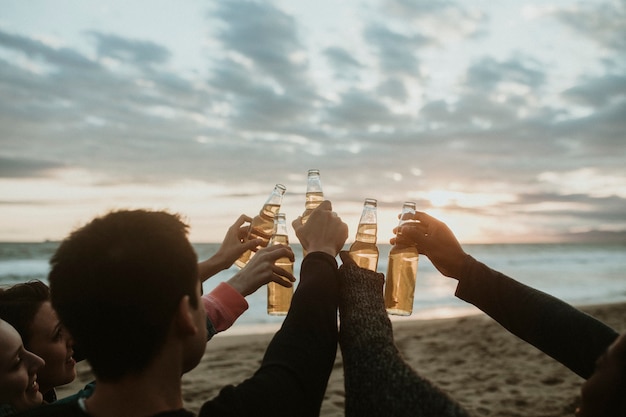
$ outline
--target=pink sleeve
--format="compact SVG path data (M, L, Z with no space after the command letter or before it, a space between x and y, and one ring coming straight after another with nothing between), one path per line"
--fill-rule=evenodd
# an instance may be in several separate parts
M231 286L223 281L214 289L209 293L202 296L202 301L204 305L208 319L210 320L217 332L221 332L227 329L233 325L236 319L248 309L248 304L244 297Z

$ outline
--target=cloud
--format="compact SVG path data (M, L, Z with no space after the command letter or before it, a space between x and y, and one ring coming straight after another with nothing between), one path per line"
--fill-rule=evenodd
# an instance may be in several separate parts
M358 80L359 71L365 69L365 66L360 62L350 53L344 48L337 46L330 46L323 50L323 54L327 59L330 65L333 69L333 74L337 79Z
M417 34L403 34L380 25L370 25L365 31L364 38L374 51L378 59L378 63L382 71L388 74L402 74L414 77L419 77L419 63L416 53L423 47L434 43L430 38Z
M546 81L546 76L544 72L538 69L532 68L539 66L537 62L529 62L529 60L519 59L512 58L506 61L497 61L491 57L483 57L481 60L471 65L467 72L466 79L466 87L482 93L495 90L498 86L504 83L516 84L528 87L531 91L541 87Z
M606 74L606 75L585 80L580 84L570 88L563 93L564 97L569 99L576 103L593 107L601 107L617 100L622 100L626 99L626 76L619 74Z
M297 89L301 82L305 80L303 73L307 68L306 57L302 55L304 51L304 47L300 42L297 31L297 25L293 17L268 3L236 0L225 2L219 2L213 18L219 19L221 23L220 28L217 32L217 38L225 51L235 52L250 60L253 68L248 68L259 77L268 77L276 81L283 89Z
M574 219L570 224L572 229L578 229L583 228L592 229L601 225L613 223L620 223L626 226L626 212L622 209L626 203L626 199L617 196L597 197L592 197L586 194L531 193L519 193L514 203L506 209L525 213L532 212L532 206L541 206L546 209L536 211L541 215L548 213L556 217Z
M0 46L20 52L30 57L43 60L53 65L57 65L61 67L81 69L93 69L99 66L79 53L69 48L54 48L43 43L43 42L19 35L13 34L0 30Z
M326 120L331 124L338 127L365 129L373 125L393 125L399 121L399 117L394 116L389 110L385 104L380 101L373 95L365 91L353 89L347 92L341 96L341 101L336 106L328 106Z
M95 39L97 53L100 58L104 57L113 58L120 61L129 61L138 66L148 66L154 64L161 64L167 62L172 54L166 48L153 42L140 40L133 40L111 34L106 34L93 31L88 31L88 35Z
M0 178L36 178L46 176L51 171L63 167L63 164L37 159L24 159L20 158L4 157L0 155Z
M230 128L257 131L280 130L285 129L287 125L305 121L310 115L315 101L319 99L308 77L308 58L298 36L296 23L293 18L270 4L245 1L220 2L213 17L221 23L216 33L216 41L220 44L223 56L220 60L216 60L209 80L217 99L227 111L225 117L230 123Z
M348 69L346 70L363 68L363 65L356 59L345 49L340 47L332 46L324 49L324 54L334 66L340 69Z
M580 2L572 7L559 9L553 13L556 18L574 32L586 37L591 40L604 47L618 52L623 58L626 51L626 0L613 0L592 4Z
M15 34L0 30L0 177L5 178L69 178L62 173L74 172L101 190L118 183L170 185L210 183L220 189L227 200L269 193L265 185L285 181L303 185L307 168L321 168L328 195L339 201L362 202L365 194L379 199L380 207L397 207L400 200L412 198L429 208L428 190L446 190L481 196L487 192L499 198L486 198L484 207L446 206L447 210L458 210L488 217L508 213L549 221L552 214L597 226L624 223L618 211L622 195L614 192L626 179L623 144L626 127L626 84L620 40L595 23L577 28L579 34L606 46L584 56L590 61L575 68L551 65L551 57L535 52L535 44L502 51L493 45L505 43L502 33L496 33L499 7L479 9L454 1L387 1L358 12L363 18L349 36L315 37L310 26L275 3L237 0L215 3L199 24L209 37L196 54L206 59L203 69L185 67L172 43L141 39L122 31L81 27L75 39L63 39L64 48L44 43L45 34ZM620 32L619 12L613 17L597 6L553 11L560 24L572 25L578 18L593 18ZM581 169L592 169L593 175L580 177L584 187L564 189ZM575 46L581 39L563 37L558 46L564 50ZM555 19L546 19L541 22L554 31ZM611 187L597 185L612 177ZM545 180L545 172L553 173L552 181ZM597 210L597 223L589 217Z
M385 16L393 18L400 22L404 22L413 28L418 27L428 36L436 40L439 44L457 41L461 39L482 37L486 35L486 24L489 18L487 13L482 10L466 6L463 2L458 2L445 0L436 2L425 0L412 1L408 0L386 0L381 3L380 12Z

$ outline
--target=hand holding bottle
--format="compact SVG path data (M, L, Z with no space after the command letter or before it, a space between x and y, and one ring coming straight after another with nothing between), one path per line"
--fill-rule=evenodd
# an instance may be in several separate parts
M348 237L348 227L335 212L332 211L332 205L330 201L326 200L313 210L306 224L302 225L302 217L300 216L293 221L292 225L301 244L305 250L309 253L318 251L327 253L334 257L339 253Z
M404 244L413 245L417 247L419 253L426 255L437 269L445 276L457 279L461 276L465 260L468 255L464 251L453 233L446 224L435 218L423 212L416 211L414 214L410 215L410 219L419 221L417 222L410 222L396 228L397 236L391 239L391 244L399 243Z
M283 196L286 190L285 186L277 183L257 216L252 219L248 234L244 241L255 239L261 239L262 243L257 248L261 246L264 247L268 244L272 234L274 226L274 217L279 212L282 202ZM255 253L253 250L247 250L234 262L239 268L243 268Z
M256 250L257 246L262 245L262 239L243 240L247 237L250 225L244 225L245 222L250 223L253 219L243 213L229 228L219 248L215 254L208 259L199 263L198 268L199 277L204 281L221 271L227 269L244 253L249 250Z
M291 287L296 280L293 274L280 267L275 265L276 261L281 258L286 257L293 261L296 260L293 252L288 246L280 245L274 245L258 250L253 258L251 258L247 265L231 278L227 282L244 297L255 292L260 287L270 282L275 282L280 285L286 287Z
M409 315L412 313L419 254L414 244L411 241L406 244L396 239L394 246L390 249L384 294L385 300L385 305L388 313L396 315ZM415 212L415 202L405 202L403 205L398 228L404 224L412 222L411 218Z

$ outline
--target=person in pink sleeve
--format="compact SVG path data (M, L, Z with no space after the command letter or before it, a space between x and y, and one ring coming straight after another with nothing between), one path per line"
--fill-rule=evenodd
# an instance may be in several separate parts
M226 281L221 283L210 292L203 295L201 299L207 313L207 332L209 341L215 334L224 331L231 327L234 323L249 307L245 297L253 293L264 284L273 281L286 287L291 287L296 279L292 274L274 265L275 261L282 256L282 251L277 251L282 246L274 246L259 250L246 267L237 272L233 277ZM261 239L243 240L247 235L252 218L242 214L229 228L220 247L216 253L208 259L198 264L199 277L203 282L223 270L230 268L235 261L247 250L255 250L262 243Z

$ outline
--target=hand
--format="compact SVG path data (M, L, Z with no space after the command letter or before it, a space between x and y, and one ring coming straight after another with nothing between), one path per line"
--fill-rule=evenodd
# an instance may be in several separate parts
M199 275L203 281L220 271L228 268L244 253L248 250L256 251L256 248L262 243L262 239L256 239L246 240L250 225L244 225L245 222L249 223L253 220L248 216L242 214L228 229L222 243L217 251L211 258L199 263Z
M420 254L426 255L437 269L445 276L458 279L462 272L464 262L467 256L453 233L446 224L423 212L417 212L409 218L419 222L410 222L393 230L397 233L397 236L391 239L389 243L394 244L398 243L416 246Z
M313 210L306 224L302 226L301 215L291 223L299 240L305 251L309 253L318 251L327 253L334 257L339 253L348 237L348 226L332 210L332 205L330 201L326 200Z
M251 258L247 265L231 278L227 282L244 297L254 292L262 286L272 281L285 287L291 287L296 280L292 274L274 264L279 258L288 257L292 262L296 259L290 247L282 245L274 245L258 250L256 254Z

